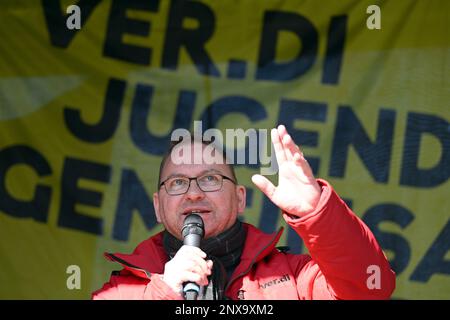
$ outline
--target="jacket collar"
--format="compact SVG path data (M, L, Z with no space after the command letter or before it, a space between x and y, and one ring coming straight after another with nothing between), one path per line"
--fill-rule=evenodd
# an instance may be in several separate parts
M241 257L241 261L234 271L224 291L238 278L248 273L253 265L267 256L273 251L281 236L283 231L282 226L276 233L270 234L263 233L262 231L251 225L243 223L247 230L247 236L244 248Z
M105 257L110 260L120 263L123 267L139 277L149 278L152 272L162 274L164 270L164 264L168 261L168 257L163 247L162 238L163 232L161 232L145 240L138 245L132 254L114 253L116 254L105 253ZM248 272L253 264L259 261L265 257L274 249L282 234L283 228L280 228L275 234L266 234L250 224L242 223L247 232L246 242L241 257L241 262L233 273L232 280L240 275Z
M117 253L112 254L105 252L104 254L107 259L121 264L126 269L140 277L146 278L150 278L151 273L156 273L163 274L164 266L168 259L168 257L164 250L162 242L162 232L161 232L145 240L139 244L131 254Z

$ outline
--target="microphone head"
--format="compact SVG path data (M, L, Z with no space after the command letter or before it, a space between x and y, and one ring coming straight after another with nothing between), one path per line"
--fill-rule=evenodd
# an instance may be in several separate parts
M201 239L204 235L204 223L200 215L193 213L191 213L185 218L182 230L182 235L184 239L187 235L192 234L200 235Z

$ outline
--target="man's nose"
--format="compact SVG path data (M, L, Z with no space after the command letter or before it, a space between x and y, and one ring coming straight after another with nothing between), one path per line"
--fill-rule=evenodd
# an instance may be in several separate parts
M186 198L192 201L200 200L204 198L205 196L204 192L200 189L195 179L194 179L190 181L190 184L188 189L186 193Z

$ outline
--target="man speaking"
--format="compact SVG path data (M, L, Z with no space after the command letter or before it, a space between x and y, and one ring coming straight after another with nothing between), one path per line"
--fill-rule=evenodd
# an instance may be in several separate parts
M367 226L353 213L339 197L328 182L314 177L311 169L303 154L282 125L270 132L279 168L277 187L262 175L254 175L251 180L272 202L282 210L284 220L300 235L309 251L309 255L288 253L275 248L283 230L269 236L252 225L240 222L236 217L244 212L246 204L246 189L237 183L233 168L228 164L206 159L207 153L202 153L202 161L189 164L174 164L172 160L173 146L163 159L160 168L159 189L153 194L153 202L158 222L164 224L165 230L139 244L132 254L106 254L107 258L121 264L123 268L119 273L114 273L104 286L92 294L92 299L185 299L193 296L188 292L193 290L195 298L203 300L240 299L254 300L269 299L388 299L395 288L395 275L374 236ZM194 228L204 228L199 247L184 244L183 232L191 219L194 215ZM205 149L208 145L200 141L183 142L188 144L192 151ZM376 278L374 283L370 282L371 271Z

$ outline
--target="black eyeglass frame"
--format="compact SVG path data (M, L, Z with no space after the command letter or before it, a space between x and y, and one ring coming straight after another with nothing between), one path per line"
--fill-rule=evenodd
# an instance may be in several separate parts
M185 192L173 194L174 193L169 193L165 184L168 180L178 177L170 177L163 181L159 184L159 188L161 188L164 184L164 188L168 195L181 195L187 193L190 187L192 179L193 180L195 180L199 189L204 192L215 192L221 190L223 186L223 180L228 180L232 182L233 184L237 185L237 182L230 178L222 174L218 173L212 173L210 174L205 174L200 176L194 177L179 176L178 178L184 178L189 180L188 187ZM221 187L216 190L211 190L207 191L203 190L201 186L199 184L197 179L208 175L217 176L221 176L222 178L221 185L219 186Z

